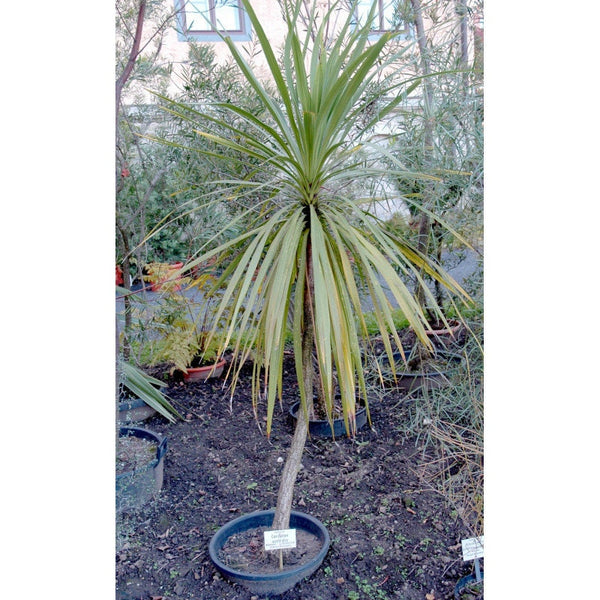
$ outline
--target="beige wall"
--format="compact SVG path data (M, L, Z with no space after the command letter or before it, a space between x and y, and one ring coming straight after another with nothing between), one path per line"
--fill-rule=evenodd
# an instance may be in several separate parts
M286 29L277 0L252 0L252 5L273 46L278 48L283 42ZM175 72L181 68L181 64L187 60L188 43L178 39L177 33L172 27L165 37L161 54L164 60L171 63ZM236 42L237 46L245 48L254 55L253 64L257 69L258 76L267 76L266 63L262 53L255 54L258 46L255 39L247 42ZM218 60L225 62L232 56L225 42L201 42L213 46ZM172 2L174 0L166 0Z
M273 46L278 49L283 42L286 30L279 5L277 0L252 0L252 5ZM177 93L179 80L177 74L187 60L188 48L188 42L180 41L174 28L169 28L164 37L160 54L162 64L171 64L174 73L170 93ZM448 0L447 2L423 3L427 6L434 6L430 12L426 9L424 13L425 27L430 27L432 22L447 23L446 27L439 27L439 36L457 35L459 29L454 11L455 3ZM238 46L246 48L253 57L252 63L258 76L267 77L268 73L265 61L254 36L253 41L245 42L237 42ZM219 61L227 61L230 57L229 50L224 42L201 42L213 46ZM473 37L473 31L474 19L469 22L470 53L472 61ZM331 0L318 0L322 7L321 13L325 13ZM175 8L174 0L164 0L169 7ZM334 18L330 30L335 31L336 25Z

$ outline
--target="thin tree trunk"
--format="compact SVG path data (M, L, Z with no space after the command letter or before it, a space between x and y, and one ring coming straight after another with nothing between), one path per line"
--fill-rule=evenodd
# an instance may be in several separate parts
M122 263L123 281L123 287L130 292L131 286L131 276L129 262L130 247L128 234L124 227L120 227L117 217L117 228L120 234L122 253L125 258ZM131 302L128 292L124 297L125 324L124 327L123 352L123 359L128 360L131 354L131 346L129 340L129 333L132 327Z
M468 79L469 75L466 71L468 67L468 23L467 16L468 14L465 0L457 0L457 11L459 15L460 31L460 48L461 46L460 58L461 68L465 70L463 74L463 92L466 96L468 88Z
M116 121L115 134L118 140L118 134L119 110L121 99L122 91L132 72L139 54L146 8L146 0L140 0L137 19L136 29L133 43L126 66L116 82L115 89L115 115ZM123 279L124 287L129 290L131 281L128 257L129 255L129 242L127 234L123 228L119 228L123 245L125 259L123 263ZM131 327L131 303L128 294L124 297L125 307L125 337L123 345L124 360L128 360L130 355L131 349L128 338L128 333ZM120 180L117 174L116 183L116 193L118 196L120 184Z
M420 0L411 0L420 58L420 66L422 74L425 78L423 82L424 96L424 165L426 169L430 166L433 147L433 123L432 119L433 95L428 77L430 73L429 64L427 58L427 45ZM421 212L419 220L419 226L417 242L417 249L427 256L429 249L429 240L431 224L429 214ZM434 190L432 182L426 181L424 188L423 205L430 209L433 203L433 196ZM420 305L424 305L425 295L422 286L417 286L416 299Z
M140 0L136 28L133 43L126 66L116 82L116 95L115 99L116 103L116 113L118 116L118 112L122 91L133 70L136 61L139 55L146 9L146 0Z
M300 409L294 434L282 473L273 523L273 529L277 530L289 528L289 524L295 484L300 467L308 431L308 424L306 415L304 410ZM307 263L307 279L304 291L304 328L302 340L302 352L303 376L308 413L312 413L314 373L313 360L314 333L312 307L312 289L313 285L312 270L312 258L309 240Z

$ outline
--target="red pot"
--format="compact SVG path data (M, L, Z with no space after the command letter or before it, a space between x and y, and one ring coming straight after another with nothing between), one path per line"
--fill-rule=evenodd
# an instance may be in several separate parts
M199 381L203 381L209 378L215 378L221 376L225 367L226 361L223 359L212 365L194 368L188 368L186 373L184 373L184 380L190 382Z
M449 328L438 329L434 329L430 331L426 331L427 336L440 347L448 349L456 345L460 344L463 331L463 324L456 320L448 320Z

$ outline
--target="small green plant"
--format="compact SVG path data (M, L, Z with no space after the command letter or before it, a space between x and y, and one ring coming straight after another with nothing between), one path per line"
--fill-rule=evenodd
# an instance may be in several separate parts
M373 553L378 556L382 556L385 552L385 549L381 546L377 546L373 548Z
M349 593L348 591L348 600L358 600L360 599L360 595L358 592L354 591L350 591Z
M422 550L426 551L427 550L429 546L433 541L431 538L424 538L419 544Z
M346 514L336 519L330 519L324 522L328 526L340 526L351 520L352 516Z
M364 579L355 574L355 582L361 594L364 594L365 597L371 600L388 600L388 596L386 592L374 584L369 583L367 579ZM360 598L360 594L357 594L356 598Z
M247 492L247 497L249 502L251 500L256 501L256 497L254 492L257 488L258 487L258 483L256 482L252 482L246 486Z
M329 577L333 575L333 571L331 567L332 566L325 566L323 570L325 575Z

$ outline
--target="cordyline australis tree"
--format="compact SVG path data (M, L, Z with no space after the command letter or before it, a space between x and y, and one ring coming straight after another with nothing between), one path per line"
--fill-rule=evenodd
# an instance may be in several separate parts
M358 180L384 176L361 151L360 135L392 110L419 82L411 81L382 88L367 101L377 101L377 117L365 124L365 93L369 86L398 56L384 54L394 34L383 34L377 41L369 43L369 26L355 26L352 7L333 41L326 39L326 25L348 4L337 2L319 19L314 4L305 15L305 33L297 28L304 3L299 0L282 5L288 31L279 61L249 1L241 0L263 50L278 96L270 96L229 37L224 39L247 81L264 106L268 120L260 120L233 102L217 104L214 109L229 111L248 125L243 130L217 117L199 113L167 99L166 110L192 121L194 130L226 149L233 149L261 163L260 184L251 181L221 182L224 197L240 194L250 186L261 186L266 199L252 209L255 215L243 234L185 265L188 269L215 255L229 260L214 290L221 288L215 322L226 319L222 348L232 345L234 358L229 370L233 393L242 365L253 352L253 396L255 407L264 392L267 414L266 432L269 436L276 400L281 398L285 337L291 329L301 406L292 443L282 474L273 529L288 528L294 487L307 435L308 416L312 409L314 387L330 422L333 418L333 386L338 385L347 433L354 434L357 394L367 402L359 339L367 336L359 290L369 295L390 360L392 353L391 335L397 347L402 348L392 320L392 305L385 293L399 306L416 333L426 346L425 315L398 273L416 276L423 287L420 268L456 294L467 297L458 284L402 240L389 236L375 219L361 208L361 201L349 192ZM215 123L231 133L227 137L210 134L201 121ZM423 293L436 305L427 287Z

